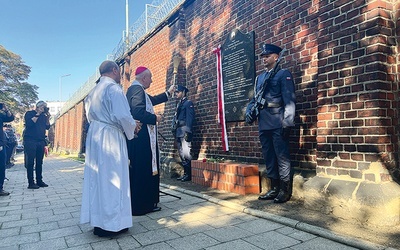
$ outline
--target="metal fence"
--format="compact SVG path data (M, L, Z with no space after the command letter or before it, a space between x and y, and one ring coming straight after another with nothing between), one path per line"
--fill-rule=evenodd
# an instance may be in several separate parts
M128 48L132 47L149 33L165 19L172 12L181 4L186 0L155 0L150 4L146 4L146 10L129 29L128 36L123 37L113 51L111 55L107 55L109 60L116 60L122 57L127 52ZM75 92L63 106L60 111L58 117L65 113L82 100L91 90L95 85L96 80L101 76L96 72Z

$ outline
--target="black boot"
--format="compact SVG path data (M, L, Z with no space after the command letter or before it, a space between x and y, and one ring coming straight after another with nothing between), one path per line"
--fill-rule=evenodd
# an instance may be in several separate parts
M184 170L185 176L180 180L183 182L187 181L191 181L191 162L187 160L183 161L182 163Z
M40 188L37 184L36 185L34 181L29 181L28 189L39 189Z
M271 181L271 189L264 195L259 196L258 199L261 200L272 200L276 198L277 197L280 190L279 186L280 182L278 179L270 179Z
M191 181L191 176L189 175L185 175L184 178L181 179L182 182Z
M184 179L187 174L186 173L181 176L176 179L179 180L179 181L183 179L183 177Z
M291 182L287 182L281 181L281 187L280 191L278 195L274 200L274 203L284 203L290 200L291 195L290 188L291 190L290 183Z

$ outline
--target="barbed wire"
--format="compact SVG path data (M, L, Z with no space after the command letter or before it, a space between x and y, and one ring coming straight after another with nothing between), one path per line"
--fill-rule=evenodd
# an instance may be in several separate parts
M179 5L185 1L183 0L155 0L150 4L146 4L146 9L133 25L129 29L128 37L122 38L110 55L106 56L108 60L116 60L122 57L126 53L128 49L133 47L137 42L141 40L157 26ZM56 119L66 113L78 103L83 100L96 84L96 82L100 76L98 72L96 72L67 100L55 118Z

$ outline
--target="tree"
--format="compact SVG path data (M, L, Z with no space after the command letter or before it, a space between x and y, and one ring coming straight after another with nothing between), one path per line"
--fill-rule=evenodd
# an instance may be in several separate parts
M23 114L28 110L30 105L38 100L38 91L37 93L38 86L30 84L26 81L28 78L31 71L31 67L27 66L22 60L20 56L12 52L7 50L0 44L0 102L5 104L12 109L14 113L18 113Z

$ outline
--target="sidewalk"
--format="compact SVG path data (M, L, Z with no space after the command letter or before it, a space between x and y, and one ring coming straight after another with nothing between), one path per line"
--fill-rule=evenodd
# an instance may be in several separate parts
M133 227L126 233L112 239L96 237L93 233L93 228L87 224L79 224L81 193L84 164L67 159L54 157L45 158L43 169L44 180L50 187L33 190L27 189L26 171L23 165L23 159L21 153L17 158L16 165L5 172L9 181L5 180L4 189L10 192L10 196L0 197L0 249L20 250L33 249L165 249L205 249L209 250L242 249L336 249L344 250L353 249L390 249L374 244L340 237L326 230L289 219L246 208L233 203L179 188L169 189L165 184L160 185L163 192L181 197L181 199L168 195L161 194L161 211L138 217L133 217Z

